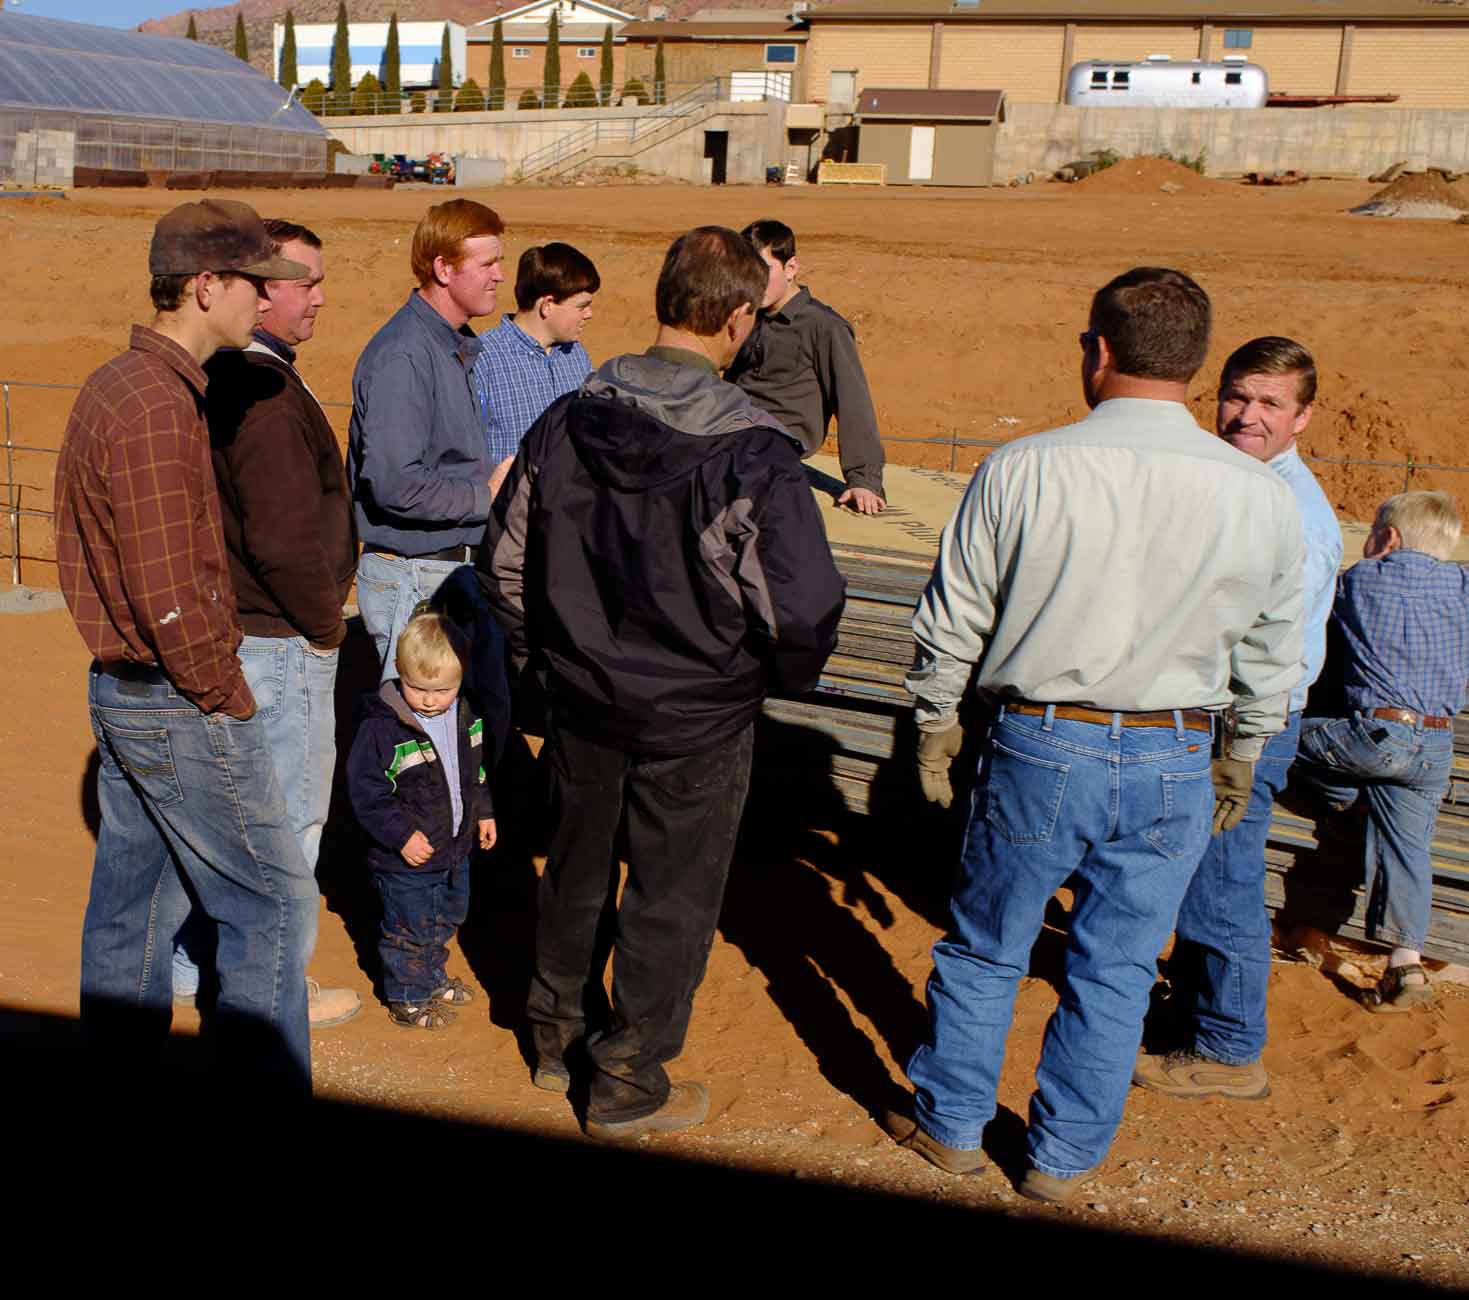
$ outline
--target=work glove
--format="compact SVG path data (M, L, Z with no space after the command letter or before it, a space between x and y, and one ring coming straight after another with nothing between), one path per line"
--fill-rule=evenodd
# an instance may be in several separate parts
M950 779L950 770L953 760L961 750L964 738L962 728L956 720L944 731L920 731L917 749L917 769L919 783L924 799L946 810L953 804L953 791Z
M1224 757L1219 757L1212 760L1211 775L1216 797L1212 828L1213 835L1233 829L1244 819L1249 806L1253 785L1254 761Z

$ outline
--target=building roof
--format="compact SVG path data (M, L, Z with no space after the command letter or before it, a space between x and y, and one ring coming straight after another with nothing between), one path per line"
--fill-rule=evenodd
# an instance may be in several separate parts
M629 40L648 41L661 38L668 42L705 40L727 42L742 41L765 41L776 37L784 41L805 41L809 35L805 28L785 21L765 22L744 21L709 22L695 21L679 21L631 22L622 28L620 35Z
M991 120L1003 117L1004 90L953 90L933 89L873 88L860 91L855 112L860 119Z
M549 38L547 25L518 23L503 26L502 37L505 45L518 45L545 44ZM575 24L558 28L558 39L562 45L587 45L602 42L606 24ZM467 37L468 43L481 46L493 43L493 30L471 28ZM619 45L623 41L614 26L614 39Z
M561 7L560 0L531 0L531 2L498 12L472 25L476 27L490 27L497 21L508 23L516 21L525 22L531 14L549 10L553 7ZM577 8L589 10L615 23L632 21L634 15L593 0L564 0ZM549 23L549 12L544 22Z
M947 0L814 0L813 8L800 15L806 22L899 19L966 23L1035 20L1058 22L1091 22L1138 21L1243 25L1274 20L1328 23L1379 21L1442 23L1469 23L1469 4L1462 0L979 0L975 5Z
M226 50L181 38L162 37L12 12L0 9L0 105L95 115L242 125L323 136L326 130L276 83Z

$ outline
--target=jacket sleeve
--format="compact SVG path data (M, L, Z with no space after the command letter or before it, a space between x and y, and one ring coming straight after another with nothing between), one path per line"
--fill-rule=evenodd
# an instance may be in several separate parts
M814 688L837 640L837 628L844 604L844 581L836 568L819 514L793 447L787 451L776 466L763 498L752 513L754 526L735 537L735 578L741 592L754 645L763 645L768 688L783 694L800 695Z
M530 460L527 438L521 447L496 498L476 562L477 575L486 599L505 634L507 667L512 684L520 677L529 655L524 598L525 567L530 505L536 475Z
M818 378L837 419L839 461L847 486L866 488L882 496L884 457L875 409L852 329L844 319L834 316L823 321L818 352Z
M251 559L259 582L276 601L286 619L312 643L327 650L343 642L346 632L334 566L328 554L321 512L320 471L312 446L312 419L287 379L270 374L260 380L275 379L281 390L246 407L236 430L213 430L224 469L229 473L239 514L244 553ZM265 370L269 363L254 363L251 370Z
M393 724L385 719L368 717L361 720L349 753L346 773L350 803L361 827L378 844L395 853L401 850L416 829L404 814L395 794L394 784L388 775L395 748Z
M915 716L920 730L942 730L950 726L975 664L982 660L997 619L1000 603L995 534L999 486L992 461L987 458L969 485L957 511L943 531L936 565L914 613L915 660L904 684L915 696Z
M405 350L386 354L358 376L353 429L358 446L357 496L398 521L420 527L424 524L467 525L486 520L491 502L488 482L440 475L424 458L435 399L431 374Z

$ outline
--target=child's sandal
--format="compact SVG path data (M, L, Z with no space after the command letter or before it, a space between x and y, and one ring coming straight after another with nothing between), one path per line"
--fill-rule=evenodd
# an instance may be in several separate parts
M390 1002L387 1007L391 1022L401 1027L428 1030L436 1030L448 1027L454 1022L455 1016L446 1006L431 999L424 1002Z
M1367 1010L1378 1013L1402 1012L1431 1004L1435 996L1423 967L1417 963L1400 966L1389 966L1377 985L1360 991L1360 999ZM1404 978L1413 975L1419 977L1410 981Z
M456 1007L474 1001L475 994L472 988L458 978L450 978L442 985L431 992L430 999L443 1005Z

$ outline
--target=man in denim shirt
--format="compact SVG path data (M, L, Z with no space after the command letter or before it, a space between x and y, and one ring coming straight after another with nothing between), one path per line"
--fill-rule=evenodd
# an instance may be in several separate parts
M500 217L485 205L459 198L430 208L413 233L412 266L419 283L404 305L369 342L355 367L347 469L363 548L358 568L358 601L365 626L374 639L385 676L391 675L397 636L419 602L431 596L455 567L472 561L483 534L492 499L491 470L472 373L481 346L467 322L494 311L497 287L503 279Z
M1284 786L1297 751L1307 693L1323 668L1326 634L1342 553L1341 531L1330 504L1296 448L1296 439L1310 423L1318 378L1313 358L1298 342L1282 337L1262 337L1242 345L1225 363L1219 384L1216 429L1222 440L1267 465L1291 487L1301 519L1306 549L1305 578L1304 674L1290 695L1286 728L1269 739L1255 764L1247 814L1237 827L1212 836L1180 909L1170 970L1184 1041L1179 1051L1139 1057L1133 1083L1183 1098L1214 1096L1254 1099L1269 1095L1269 1083L1261 1058L1266 1039L1271 927L1264 900L1265 846L1274 799Z
M1309 719L1302 732L1300 751L1305 774L1334 808L1344 811L1365 794L1367 918L1370 938L1394 945L1384 977L1361 1000L1372 1011L1402 1011L1431 1003L1433 995L1420 961L1432 903L1431 836L1453 763L1453 718L1462 709L1469 666L1469 573L1450 559L1462 529L1454 499L1446 492L1406 492L1387 499L1379 509L1361 561L1340 578L1333 619L1344 650L1344 694L1347 717Z

